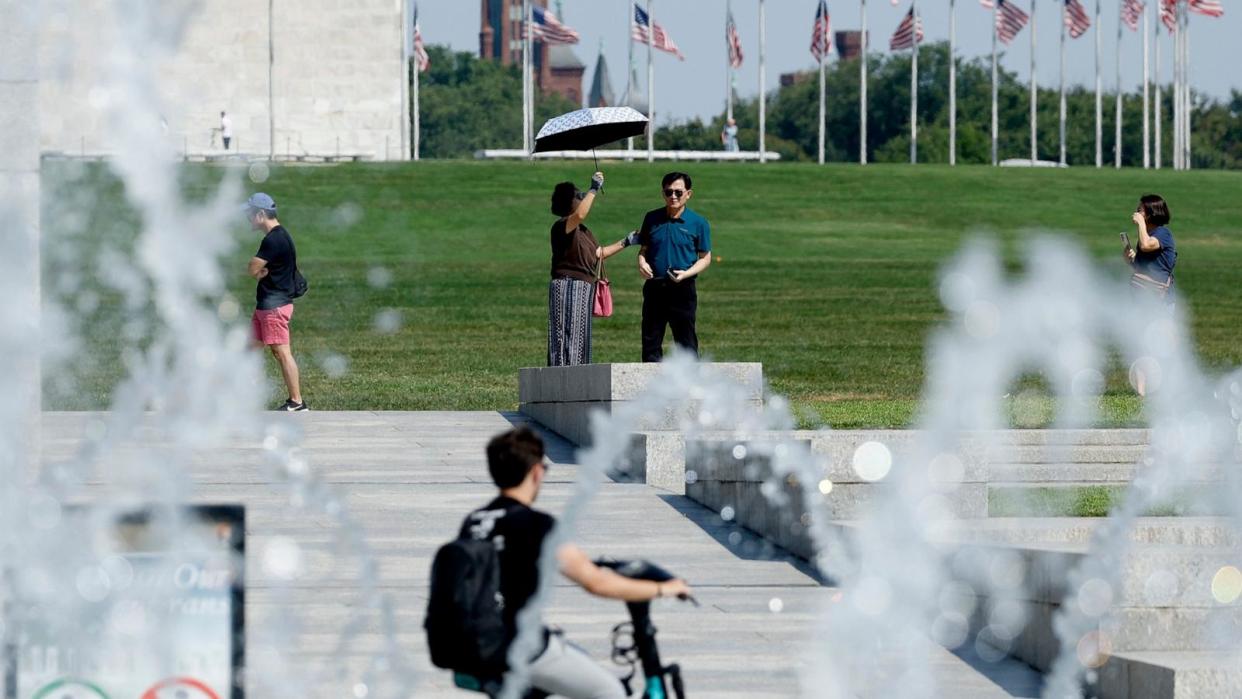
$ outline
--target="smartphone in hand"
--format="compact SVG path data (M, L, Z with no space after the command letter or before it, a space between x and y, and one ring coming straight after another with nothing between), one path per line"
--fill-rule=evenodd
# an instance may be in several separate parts
M1119 234L1126 250L1131 249L1131 245L1127 233L1123 231Z

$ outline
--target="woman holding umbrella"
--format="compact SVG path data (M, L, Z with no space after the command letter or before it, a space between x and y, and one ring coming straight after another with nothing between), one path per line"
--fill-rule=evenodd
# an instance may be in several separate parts
M595 291L601 261L635 243L638 235L633 232L614 244L601 246L591 231L584 224L604 180L603 172L596 172L586 193L581 192L572 182L562 182L556 185L551 196L551 212L559 218L550 229L551 255L551 279L549 286L548 366L564 366L591 363L591 330Z

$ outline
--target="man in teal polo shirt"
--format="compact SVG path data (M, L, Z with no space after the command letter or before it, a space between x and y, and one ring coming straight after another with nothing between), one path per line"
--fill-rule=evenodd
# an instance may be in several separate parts
M638 268L646 281L643 291L642 324L642 361L659 362L663 354L662 347L666 326L671 327L675 344L698 354L698 341L695 328L697 305L695 277L711 264L711 240L710 227L706 219L686 207L692 195L690 175L673 171L663 177L662 185L665 207L647 212L639 232L640 251L638 257Z

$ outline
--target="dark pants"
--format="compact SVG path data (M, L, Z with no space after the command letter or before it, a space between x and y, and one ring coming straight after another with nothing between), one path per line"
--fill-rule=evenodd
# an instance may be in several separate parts
M647 362L659 362L663 355L662 347L666 325L670 327L676 344L698 355L698 341L695 328L697 301L695 278L678 283L665 279L653 279L646 281L643 290L642 323L642 361Z

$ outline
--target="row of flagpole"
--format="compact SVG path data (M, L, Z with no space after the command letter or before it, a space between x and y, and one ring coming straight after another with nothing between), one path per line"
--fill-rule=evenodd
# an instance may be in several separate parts
M1124 24L1142 33L1142 167L1162 167L1163 111L1160 78L1160 27L1163 23L1173 40L1172 113L1172 167L1188 170L1191 160L1191 112L1193 107L1189 76L1189 13L1194 12L1214 17L1224 14L1220 0L1149 0L1159 3L1160 20L1154 23L1155 63L1155 99L1149 100L1148 6L1140 0L1119 0L1120 13L1117 35L1114 167L1121 168L1123 107L1121 57ZM991 163L998 164L999 125L998 120L999 42L1009 43L1029 20L1031 30L1029 96L1030 161L1039 160L1038 143L1036 62L1037 39L1034 0L1029 16L1010 0L980 0L992 12ZM653 125L647 137L647 160L654 160L655 88L654 51L658 49L685 58L661 27L654 21L653 0L645 0L645 7L627 2L627 20L631 27L630 62L627 79L626 103L633 103L633 43L640 41L647 45L647 111ZM429 68L419 29L417 5L409 2L406 24L413 33L403 42L410 87L410 155L419 160L419 73ZM894 50L911 49L910 162L917 163L918 109L918 53L923 34L916 0L912 1L889 46ZM1079 38L1092 24L1080 0L1052 0L1061 5L1059 132L1059 164L1066 165L1066 118L1065 55L1066 37ZM523 148L533 152L535 87L532 66L533 40L539 32L531 0L522 0L522 11L526 21L521 35L523 88ZM826 120L826 60L831 47L830 25L826 0L818 0L811 48L819 69L818 161L825 162ZM949 162L953 166L957 161L956 0L949 0ZM859 163L867 163L867 124L868 42L866 0L861 0ZM759 0L759 161L766 161L766 2ZM1101 47L1101 0L1095 0L1095 166L1103 167ZM730 0L726 7L726 39L727 45L726 118L733 119L734 71L742 61ZM576 43L577 35L540 7L537 21L562 33L555 40L545 30L540 39Z

